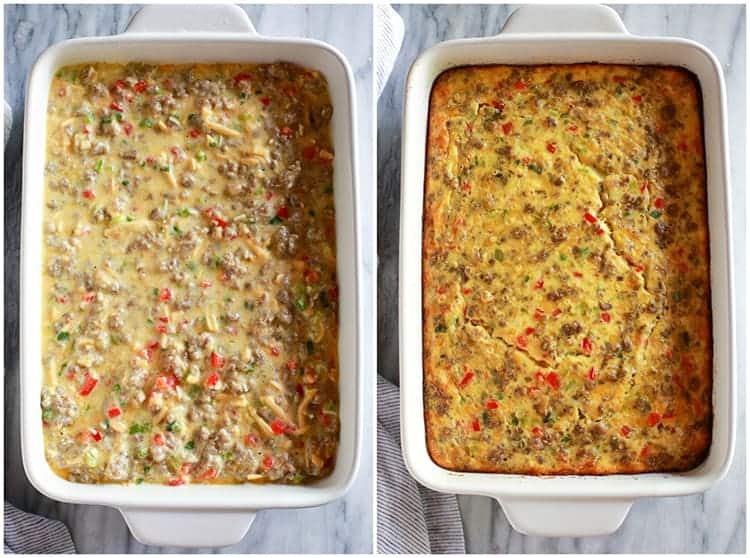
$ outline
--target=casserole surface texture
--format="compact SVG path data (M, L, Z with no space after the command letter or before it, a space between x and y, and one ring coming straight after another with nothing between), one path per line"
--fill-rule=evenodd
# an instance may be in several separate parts
M694 468L706 457L711 440L712 349L706 187L699 86L692 73L673 67L580 64L540 66L470 66L451 69L436 78L430 100L425 183L423 255L423 338L425 418L429 454L437 464L450 470L526 474L601 474L682 471Z
M168 483L308 482L329 475L334 465L338 440L338 323L330 100L326 80L320 73L286 63L262 64L132 65L90 64L61 68L52 83L48 108L44 222L42 403L46 458L57 474L76 482Z

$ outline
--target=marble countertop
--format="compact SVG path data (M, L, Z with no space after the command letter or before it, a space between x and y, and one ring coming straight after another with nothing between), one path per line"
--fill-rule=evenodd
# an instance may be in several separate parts
M717 487L701 495L676 498L644 499L636 502L620 530L611 536L580 539L527 537L513 531L496 501L483 497L459 496L468 552L476 553L743 553L746 545L746 479L744 386L746 349L741 343L738 348L739 418L737 451L730 473ZM378 285L378 371L393 381L398 381L398 332L397 325L398 263L401 119L404 82L408 68L417 55L427 47L446 39L495 35L515 6L402 5L395 8L405 22L406 38L390 79L378 103L378 254L379 260ZM733 227L736 278L744 277L745 253L737 243L744 237L745 179L745 94L746 34L744 6L693 5L689 6L615 5L627 28L635 34L688 37L708 46L720 60L726 77L730 128ZM743 282L737 280L737 331L742 333L747 325Z
M29 484L23 471L20 457L18 391L18 275L23 103L27 73L37 56L51 44L73 37L110 34L123 31L130 18L139 8L134 5L5 5L5 99L12 107L15 124L5 152L5 289L6 295L5 336L5 498L20 509L63 521L70 529L78 551L82 553L177 553L185 549L146 547L133 538L119 512L111 508L63 504L44 497ZM372 183L372 11L370 6L254 6L244 6L260 33L275 36L301 36L319 39L334 45L348 58L355 76L359 117L357 129L360 161L362 242L364 266L364 314L366 321L365 339L374 339L374 305L375 229L373 212L366 210L375 206L375 190ZM303 510L267 510L259 513L245 538L237 545L212 551L226 553L369 553L372 549L373 518L372 491L373 480L372 429L374 382L370 363L374 363L374 345L369 343L363 356L365 367L364 443L359 475L348 496L323 507ZM206 548L195 552L213 552Z

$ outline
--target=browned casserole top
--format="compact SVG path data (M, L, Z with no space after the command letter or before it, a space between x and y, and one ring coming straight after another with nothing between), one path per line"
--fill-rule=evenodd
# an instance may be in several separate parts
M47 462L61 475L76 482L237 483L246 481L300 483L326 476L333 468L338 440L337 290L330 103L326 79L319 73L285 63L264 65L212 64L192 65L94 64L61 68L52 83L48 108L45 180L42 356L44 383L41 400Z
M712 346L705 172L699 87L691 73L675 67L581 65L461 67L445 72L435 82L430 101L425 188L423 259L424 365L425 417L429 452L438 464L451 470L533 474L610 473L688 470L704 460L711 438Z

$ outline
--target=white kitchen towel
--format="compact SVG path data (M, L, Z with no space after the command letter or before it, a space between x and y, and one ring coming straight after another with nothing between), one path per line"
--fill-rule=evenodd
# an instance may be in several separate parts
M4 554L75 554L76 550L70 534L67 528L62 522L46 518L19 510L7 502L4 502Z
M400 442L400 409L398 388L378 375L377 409L377 552L383 554L465 554L465 545L460 513L456 496L432 491L420 485L411 477L404 464Z
M381 94L390 75L404 38L404 24L401 18L389 4L376 4L375 33L376 78L377 96Z
M4 147L7 143L12 127L13 120L11 108L7 102L4 102Z

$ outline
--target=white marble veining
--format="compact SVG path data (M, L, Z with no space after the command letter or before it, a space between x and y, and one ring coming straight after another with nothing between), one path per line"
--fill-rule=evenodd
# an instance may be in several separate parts
M739 419L737 452L729 475L715 488L702 495L677 498L646 499L636 502L620 530L612 536L583 539L526 537L513 530L496 502L485 497L459 497L468 552L478 553L743 553L746 545L746 516L745 495L746 477L744 388L746 349L740 340L738 349ZM399 217L401 114L405 75L414 58L427 47L446 39L496 35L515 6L501 5L402 5L395 8L405 20L406 37L392 76L378 104L378 252L380 264L378 279L378 338L379 372L395 382L398 376L398 345L396 300L398 289L398 223ZM643 35L673 35L694 39L709 47L721 61L727 83L731 168L733 187L732 198L737 308L737 330L741 339L747 324L745 308L745 250L739 243L745 236L745 134L745 91L746 35L744 6L693 5L689 6L629 5L614 6L631 32Z
M6 149L5 188L6 241L5 246L6 335L5 418L6 431L5 498L21 509L63 521L70 528L78 551L84 553L177 553L185 549L145 547L131 536L119 512L110 508L64 504L47 499L30 486L23 472L20 455L18 410L18 274L23 104L26 76L34 60L49 45L68 38L121 32L139 7L134 5L18 5L5 7L5 97L13 110L15 125ZM362 244L365 273L363 280L364 293L365 339L374 339L374 291L375 245L374 208L375 190L372 180L372 11L369 5L351 6L253 6L244 7L260 33L272 36L301 36L319 39L334 45L348 58L356 79L359 120L357 131L360 160ZM224 553L368 553L373 549L372 484L372 424L374 387L374 344L367 342L363 356L365 392L363 453L359 475L352 489L345 498L320 508L301 510L273 510L260 512L245 538L237 545L215 551Z

